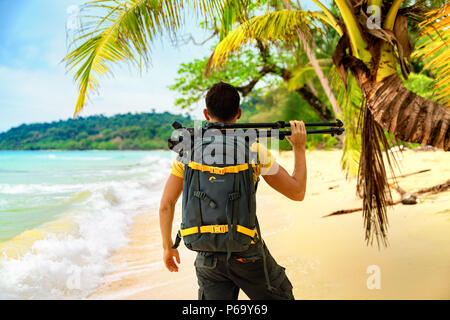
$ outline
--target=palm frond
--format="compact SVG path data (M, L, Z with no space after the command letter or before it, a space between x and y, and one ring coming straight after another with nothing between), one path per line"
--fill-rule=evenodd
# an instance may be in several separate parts
M84 10L90 14L103 9L104 14L100 16L85 15L83 18L89 27L88 31L74 41L75 49L67 55L64 59L69 70L76 70L74 77L79 93L75 109L75 117L85 106L87 96L99 87L98 77L111 72L110 65L123 61L129 61L135 64L139 69L148 64L152 41L159 35L165 32L172 34L177 31L183 20L183 9L187 6L192 7L200 16L211 17L220 15L225 0L107 0L96 0L87 3Z
M391 172L396 160L388 151L390 144L381 126L376 122L367 106L362 92L358 85L355 77L350 72L347 77L347 90L342 84L336 88L339 78L337 71L333 70L334 87L338 90L338 101L342 108L342 114L346 128L343 154L341 160L341 164L346 173L347 177L357 176L357 193L363 200L363 214L366 243L372 245L375 239L379 247L388 245L387 230L388 226L387 207L392 201L392 197L387 180L385 159ZM386 152L383 158L382 149Z
M309 31L309 28L316 28L314 23L318 18L314 13L307 11L298 10L294 11L280 11L272 12L256 17L250 19L244 22L231 32L220 42L211 56L207 68L206 73L223 65L227 60L231 53L237 51L246 44L254 40L259 40L265 43L278 40L285 41L289 40L294 41L298 36L295 30ZM306 35L310 32L304 32Z
M233 25L239 20L243 20L246 19L247 12L247 8L242 1L238 0L226 0L223 6L222 11L222 16L219 35L219 41L223 40L231 31L233 29Z
M358 122L358 118L363 102L363 95L356 82L356 80L350 73L347 77L347 89L343 86L334 66L332 69L333 80L332 85L338 93L337 96L338 103L342 109L342 115L346 128L342 157L341 158L341 165L346 174L347 178L357 176L359 167L359 162L361 155L361 134Z
M388 221L387 214L387 207L392 201L392 195L389 187L383 155L384 148L389 167L392 173L392 161L388 152L389 146L389 142L382 127L376 122L368 107L364 103L364 107L361 113L361 157L359 163L357 188L358 194L363 198L363 215L365 231L365 237L366 243L372 245L375 239L379 247L388 245L387 236Z
M315 72L313 67L311 66L302 66L304 67L299 67L292 71L292 75L290 79L288 80L287 85L287 89L291 91L301 88L307 83L307 79L308 75L314 74L313 76L315 76Z
M312 78L316 77L315 69L309 64L303 64L305 65L300 65L295 68L292 72L291 78L287 81L287 88L292 91L301 88ZM326 71L330 69L332 62L330 59L319 59L318 62L322 70Z
M436 78L434 86L438 94L438 98L442 104L450 107L450 3L446 3L442 8L427 13L428 19L421 23L421 39L420 37L421 44L419 45L417 55L423 58L426 62L425 68L430 69Z

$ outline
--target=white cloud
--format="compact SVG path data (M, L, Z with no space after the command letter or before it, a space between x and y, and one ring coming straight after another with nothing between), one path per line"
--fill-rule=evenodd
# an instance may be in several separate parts
M67 74L61 60L67 52L65 28L68 5L85 2L81 0L62 0L58 2L36 0L25 3L8 25L5 41L0 48L0 120L0 132L22 123L45 122L72 117L77 97L76 85L72 78L73 73ZM180 113L185 111L173 106L176 94L167 88L177 76L177 71L179 64L210 54L209 43L202 47L190 44L179 48L173 48L166 39L164 46L160 40L155 42L151 56L153 64L142 77L132 68L114 68L115 78L100 78L99 95L92 95L89 103L81 114L85 116L99 114L110 115L129 112L167 111ZM205 32L198 29L196 21L189 21L185 32L195 34L199 39L206 38ZM195 117L201 117L201 103L195 113ZM2 48L5 43L9 43L7 47Z

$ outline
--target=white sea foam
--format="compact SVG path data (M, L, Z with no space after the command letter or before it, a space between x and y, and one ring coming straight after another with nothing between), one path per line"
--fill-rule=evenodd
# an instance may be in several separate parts
M156 209L161 193L163 181L170 167L170 160L156 157L149 158L127 171L148 172L137 177L131 175L129 180L109 181L67 186L66 191L90 191L90 197L73 204L63 216L64 221L70 221L71 231L58 232L52 229L41 228L47 235L45 239L36 241L32 244L31 250L18 258L6 258L0 261L0 299L73 299L84 298L94 290L103 277L112 267L108 260L111 253L127 244L127 234L135 216L143 212L143 210ZM22 185L10 186L0 185L0 192L8 193L38 192L37 185ZM61 191L62 185L39 185L39 191L52 192L57 189Z
M106 161L112 159L109 157L96 157L92 156L88 157L66 156L57 155L53 154L49 154L47 157L48 159L52 159L60 161L60 160L67 161Z
M5 194L36 194L55 193L59 193L74 192L83 188L86 185L80 184L71 184L73 185L65 184L58 184L54 185L50 184L0 184L0 193Z
M139 161L139 165L151 164L152 165L161 165L166 166L167 164L168 159L167 158L163 158L155 155L148 155L141 160Z

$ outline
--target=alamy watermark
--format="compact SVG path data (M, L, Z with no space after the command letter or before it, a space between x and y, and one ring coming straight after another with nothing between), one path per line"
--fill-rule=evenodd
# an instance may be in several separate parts
M371 265L367 267L366 272L366 273L371 275L366 279L366 285L369 290L381 290L381 268L377 265Z
M79 6L75 5L72 5L68 7L66 11L68 15L67 21L66 22L66 26L67 30L74 31L79 30L81 27L81 10Z
M68 277L66 281L66 287L70 290L80 290L81 288L81 281L82 279L81 274L81 270L79 267L75 266L71 266L68 270Z
M371 16L369 16L367 20L367 26L370 30L377 29L381 29L381 7L377 5L371 5L367 7L366 13Z

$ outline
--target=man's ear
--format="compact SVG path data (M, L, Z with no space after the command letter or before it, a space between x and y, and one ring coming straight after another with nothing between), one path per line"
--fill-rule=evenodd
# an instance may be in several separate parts
M204 116L207 121L210 121L211 120L209 115L207 109L204 109L203 112Z
M236 118L236 120L239 120L241 118L242 114L242 108L239 108L238 111Z

